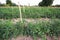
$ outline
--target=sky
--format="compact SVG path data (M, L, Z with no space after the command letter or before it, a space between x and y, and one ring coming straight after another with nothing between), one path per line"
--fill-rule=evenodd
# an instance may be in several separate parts
M18 4L19 1L19 4L24 5L30 5L28 4L33 5L39 5L37 4L43 0L11 0L12 2ZM60 4L60 0L54 0L53 5ZM1 3L5 3L6 0L0 0Z

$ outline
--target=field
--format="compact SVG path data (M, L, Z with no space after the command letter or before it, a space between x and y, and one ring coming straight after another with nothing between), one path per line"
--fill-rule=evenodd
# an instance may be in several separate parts
M25 37L25 38L29 38L30 35L30 39L32 38L34 40L38 40L38 38L41 38L39 40L41 39L42 40L53 40L51 39L56 40L60 40L60 7L24 7L24 10L23 7L21 7L22 11L21 9L22 13L23 23L21 23L20 18L19 8L17 7L0 7L0 40L10 40L8 39L13 40L16 38L16 37L20 38L18 37L19 35L21 39L22 38ZM13 37L14 39L12 39ZM26 39L24 39L22 39L24 40ZM27 39L28 40L30 40L28 39Z
M26 7L24 8L25 9L21 8L22 10L22 14L23 18L60 18L60 8L56 7L55 8L53 7ZM0 10L0 18L4 18L8 19L15 18L19 18L20 17L19 12L19 11L18 7L3 7L5 8L1 7Z

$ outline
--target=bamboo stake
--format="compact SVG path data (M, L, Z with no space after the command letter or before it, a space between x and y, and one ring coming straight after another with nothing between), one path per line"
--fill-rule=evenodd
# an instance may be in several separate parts
M20 19L22 24L23 23L22 16L21 8L20 5L19 6L18 4L20 15ZM19 2L17 3L19 4Z

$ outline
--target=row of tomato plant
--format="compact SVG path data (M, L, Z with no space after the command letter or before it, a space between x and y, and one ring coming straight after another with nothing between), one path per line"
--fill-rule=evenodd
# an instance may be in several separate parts
M60 8L56 8L48 7L25 7L24 9L22 8L21 7L22 11L23 18L60 18ZM20 14L19 16L19 11L18 7L5 7L7 8L3 7L1 8L0 9L0 18L4 18L8 19L11 18L19 18Z
M45 36L51 36L49 37L55 36L56 37L60 36L60 20L58 19L53 20L55 19L53 19L48 21L47 20L43 21L41 21L34 23L29 23L25 21L23 23L19 22L18 22L15 24L12 22L8 20L4 21L0 20L0 39L2 40L6 39L7 40L10 38L16 37L20 35L26 36L24 35L34 37L39 37L43 39ZM44 38L44 40L45 40L45 39Z

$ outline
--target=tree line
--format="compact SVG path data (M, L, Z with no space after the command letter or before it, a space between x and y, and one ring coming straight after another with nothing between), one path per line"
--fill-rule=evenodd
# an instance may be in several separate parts
M37 5L40 6L51 6L54 0L43 0Z
M6 0L6 4L4 4L0 3L0 6L16 6L18 5L14 3L10 0Z
M43 1L39 2L38 6L51 6L52 5L54 0L41 0ZM6 0L6 4L1 4L0 2L0 6L16 6L18 5L14 3L10 0ZM55 5L52 7L60 7L60 5Z

